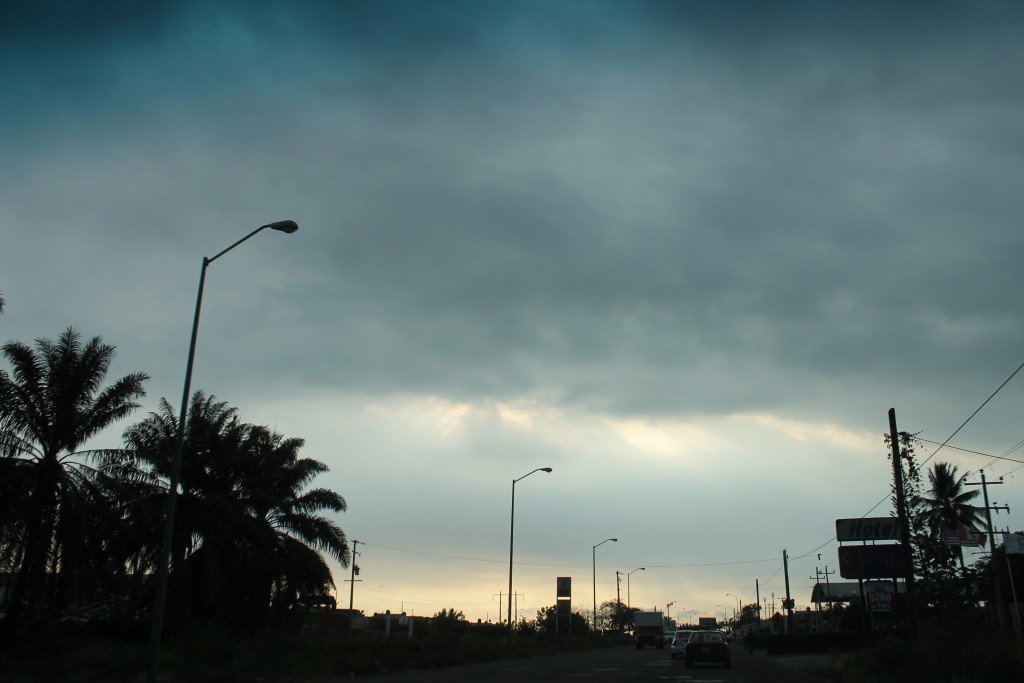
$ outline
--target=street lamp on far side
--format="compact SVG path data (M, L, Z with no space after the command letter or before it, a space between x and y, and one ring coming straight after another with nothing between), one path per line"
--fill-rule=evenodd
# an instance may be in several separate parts
M513 625L512 618L513 565L514 529L515 493L515 483L539 471L550 473L553 471L549 466L535 469L528 473L512 481L511 511L510 534L509 584L508 607L508 638L511 643Z
M627 573L627 606L631 611L632 609L630 593L630 578L631 574L637 571L644 571L647 569L645 567L641 567L631 571Z
M596 595L596 548L610 541L613 542L617 542L618 538L608 538L592 547L593 586L593 629L596 635L597 629L597 618Z

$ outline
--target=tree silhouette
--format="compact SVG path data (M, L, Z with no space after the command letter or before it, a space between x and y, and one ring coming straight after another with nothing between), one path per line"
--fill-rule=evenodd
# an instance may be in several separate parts
M140 407L136 400L145 395L143 384L150 377L144 373L132 373L102 389L115 349L96 336L83 344L80 334L70 326L57 340L38 339L34 349L14 340L1 347L12 372L0 371L0 520L4 527L0 550L3 564L16 574L7 618L15 623L23 614L56 610L77 592L74 583L96 558L103 558L108 528L102 521L108 517L103 480L88 463L110 459L113 453L106 450L79 450L90 438Z
M263 427L242 423L236 409L198 391L192 397L186 421L179 494L172 545L172 560L169 590L172 623L186 618L254 627L265 622L272 604L286 610L308 596L324 596L334 584L322 552L328 553L346 567L348 560L348 546L342 529L319 514L323 511L343 512L347 505L340 495L326 489L303 490L316 476L328 470L322 462L297 456L303 440L288 439ZM124 438L138 482L158 482L156 489L141 489L140 508L150 508L165 498L177 430L176 410L162 398L160 410L125 431Z
M941 538L944 528L957 528L959 523L973 527L984 522L981 509L969 503L980 494L977 489L968 489L965 484L968 474L958 475L957 466L942 462L936 462L927 475L929 486L921 496L921 502L926 508L925 518L934 537Z

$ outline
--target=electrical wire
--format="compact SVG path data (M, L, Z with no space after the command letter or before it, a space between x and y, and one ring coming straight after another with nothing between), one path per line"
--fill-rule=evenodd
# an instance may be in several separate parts
M919 465L922 466L928 462L940 450L947 445L949 441L981 411L1013 378L1024 366L1024 361L1010 375L982 404L926 459Z

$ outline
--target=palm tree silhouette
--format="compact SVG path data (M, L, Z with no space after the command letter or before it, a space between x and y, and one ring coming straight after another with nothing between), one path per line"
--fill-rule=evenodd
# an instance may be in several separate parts
M972 528L983 523L982 510L970 503L980 492L976 489L968 489L965 484L968 474L958 475L957 467L944 462L936 462L928 472L929 487L921 496L921 502L924 508L924 518L932 538L936 540L945 540L945 529L958 529L961 523ZM957 550L962 563L962 547L957 546Z
M90 438L138 408L148 374L131 373L102 389L116 347L104 343L98 335L83 344L80 333L70 326L57 340L39 339L33 348L14 340L1 348L11 367L11 372L0 371L0 517L5 531L0 540L0 558L13 566L16 573L8 618L16 622L23 614L56 610L74 595L73 579L96 557L108 529L102 522L110 513L104 502L105 490L90 462L103 462L113 457L111 450L80 450Z
M347 508L341 495L326 489L304 490L315 477L329 469L322 462L298 456L303 440L284 437L264 427L241 422L236 409L198 390L193 395L187 417L179 494L172 547L172 570L169 590L176 613L171 615L172 623L184 617L249 626L264 624L272 604L289 607L302 597L326 593L333 584L330 571L321 553L327 552L346 567L349 547L340 526L320 514L325 511L340 512ZM140 482L160 482L158 488L141 493L151 511L165 497L177 427L177 411L164 399L158 412L124 432L125 442L139 471L133 478Z

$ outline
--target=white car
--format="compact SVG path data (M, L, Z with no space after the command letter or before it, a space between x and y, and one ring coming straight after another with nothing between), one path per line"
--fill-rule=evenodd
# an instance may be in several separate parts
M693 631L689 630L676 630L674 639L671 642L670 650L673 659L685 656L685 645Z

